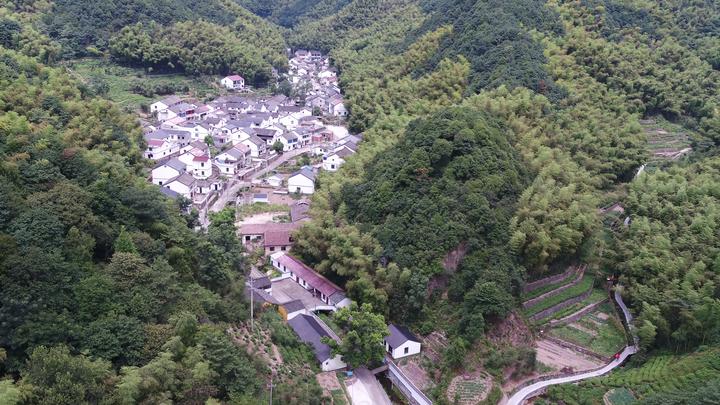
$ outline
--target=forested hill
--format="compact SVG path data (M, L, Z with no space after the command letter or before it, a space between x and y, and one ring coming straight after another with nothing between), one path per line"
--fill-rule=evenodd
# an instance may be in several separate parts
M239 325L247 316L248 308L243 295L245 264L232 210L217 213L206 233L195 233L197 217L184 213L188 202L174 202L146 181L141 131L135 116L124 113L109 101L94 97L62 68L43 64L52 42L30 24L15 24L25 17L1 8L3 34L0 43L0 403L61 405L96 404L219 403L267 403L262 390L269 368L226 334L229 325ZM309 397L320 398L314 379L276 389L276 396L311 404ZM293 339L285 346L303 360L309 353ZM287 338L289 332L278 322L278 330Z
M315 221L300 231L296 250L309 262L347 286L353 299L369 302L392 319L409 323L422 333L440 329L449 334L452 348L446 355L446 372L463 363L462 356L476 341L514 306L521 283L563 268L570 262L585 261L605 276L616 275L626 284L646 349L692 350L701 344L720 344L720 330L715 319L720 304L714 267L720 260L713 242L720 233L711 208L716 198L711 180L720 131L718 51L720 28L720 11L716 2L634 1L357 0L350 2L278 2L278 7L262 12L274 19L281 12L293 28L287 36L290 46L328 50L340 72L340 81L350 108L350 128L365 135L361 150L343 167L339 176L321 176L322 189L314 198ZM662 123L664 130L688 136L694 151L689 158L665 163L652 155L665 145L647 137L649 122ZM617 200L625 206L635 226L608 231L597 209ZM640 166L652 161L633 187L627 187Z
M280 28L247 10L232 0L191 1L181 0L104 0L100 1L62 0L51 2L29 2L14 0L7 6L16 13L9 20L31 26L35 33L47 35L53 46L43 61L49 62L88 56L110 55L118 62L157 71L178 71L191 75L242 72L250 83L264 83L270 79L272 67L282 70L286 67L285 43ZM13 28L5 24L4 31Z

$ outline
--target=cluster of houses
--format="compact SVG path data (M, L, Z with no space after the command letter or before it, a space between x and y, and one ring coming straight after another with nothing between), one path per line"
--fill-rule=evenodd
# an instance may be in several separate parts
M337 117L346 117L348 113L338 83L337 71L330 65L329 58L318 51L306 50L297 50L289 62L288 78L295 88L304 89L305 96L304 105L313 109L318 109L322 114Z
M278 306L280 312L300 339L311 347L323 371L331 371L341 369L347 366L340 356L332 355L330 347L322 341L324 337L329 337L339 342L339 338L315 313L319 311L334 311L349 306L351 302L343 289L313 269L290 252L294 242L292 233L308 219L307 212L310 203L302 199L291 206L291 223L246 224L239 228L239 237L248 250L261 249L268 257L275 274L273 278L253 268L248 282L249 292L262 301ZM394 360L419 353L421 348L420 340L404 327L389 324L390 333L384 340L385 350Z

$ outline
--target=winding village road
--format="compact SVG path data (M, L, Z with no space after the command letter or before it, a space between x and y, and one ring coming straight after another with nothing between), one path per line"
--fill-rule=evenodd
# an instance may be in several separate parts
M555 378L537 382L521 389L512 396L507 402L508 405L521 405L527 398L531 397L536 393L550 386L555 385L580 381L586 379L601 376L608 373L622 364L630 356L637 352L637 338L633 336L636 341L632 346L628 346L620 353L619 357L600 369L571 376ZM633 319L618 290L617 289L614 294L615 299L622 311L628 326Z
M276 168L280 165L295 157L312 150L312 146L304 146L304 147L285 152L265 167L251 174L248 178L241 181L236 181L220 193L216 201L206 210L200 211L200 221L203 228L207 228L209 224L208 212L220 212L230 201L234 199L240 189L244 187L250 187L253 180Z

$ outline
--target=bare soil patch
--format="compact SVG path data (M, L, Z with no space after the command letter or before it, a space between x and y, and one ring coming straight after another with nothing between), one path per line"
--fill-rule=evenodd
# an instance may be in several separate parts
M492 329L488 333L488 337L494 344L501 345L524 346L533 344L533 335L529 328L522 318L515 312L513 312L502 321L494 325Z
M565 368L570 368L574 371L588 370L603 366L602 362L596 359L583 355L572 350L561 346L551 341L543 339L536 342L537 360L557 370Z

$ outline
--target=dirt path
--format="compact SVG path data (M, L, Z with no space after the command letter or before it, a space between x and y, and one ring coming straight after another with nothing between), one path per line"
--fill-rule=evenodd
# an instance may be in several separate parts
M559 370L565 367L572 367L574 371L577 371L593 369L603 365L601 361L586 356L547 340L539 340L536 342L537 360L549 366Z

